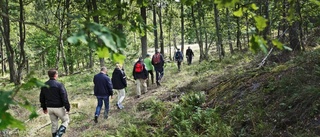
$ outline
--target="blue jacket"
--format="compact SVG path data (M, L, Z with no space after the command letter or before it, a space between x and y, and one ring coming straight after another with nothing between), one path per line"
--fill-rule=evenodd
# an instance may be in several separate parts
M126 87L127 87L127 85L126 76L124 71L119 69L120 68L115 68L112 75L112 79L113 89L122 89Z
M113 96L113 86L111 81L109 77L105 74L100 72L101 73L96 74L93 79L94 87L94 95L97 96L105 97L108 96Z

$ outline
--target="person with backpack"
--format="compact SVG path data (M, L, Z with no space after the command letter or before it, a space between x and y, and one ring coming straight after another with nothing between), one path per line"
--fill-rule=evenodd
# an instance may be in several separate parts
M141 90L143 94L147 92L147 86L146 82L148 78L148 72L143 61L143 59L141 56L138 61L134 64L133 71L132 75L133 73L134 80L136 80L136 88L137 96L135 97L139 98L141 95ZM141 89L142 86L142 91Z
M113 90L114 88L117 92L118 90L118 99L116 105L118 109L122 109L125 107L122 104L123 99L124 101L125 95L125 89L127 86L126 76L124 71L119 63L117 63L115 68L112 74L112 76L111 80L113 85Z
M151 81L153 85L154 83L154 76L153 72L154 68L152 64L152 60L151 59L150 54L147 54L145 60L144 58L144 63L146 66L146 68L148 72L148 77L147 86L149 86L149 82L150 78L149 77L149 73L151 76Z
M189 66L192 62L192 58L194 55L194 54L191 48L190 49L190 45L186 51L186 56L188 64Z
M68 97L67 92L63 84L57 81L58 75L58 71L54 69L50 69L48 72L49 80L44 83L48 86L41 87L40 97L40 101L42 109L45 114L49 114L51 122L52 127L51 128L52 136L55 137L61 137L63 133L65 133L67 126L68 128L69 120L70 104L68 100ZM59 119L61 119L62 123L59 128Z
M100 72L101 73L96 74L93 79L94 87L94 95L96 96L97 100L97 105L94 118L94 122L97 123L98 123L98 118L100 114L102 107L104 101L105 108L104 113L104 118L106 119L108 118L109 106L109 99L110 95L112 99L113 94L113 86L111 81L108 75L107 74L107 68L105 67L101 67Z
M177 60L178 71L182 70L181 69L181 63L183 59L183 55L181 51L179 50L181 49L177 49L176 53L175 54L175 58L174 58L176 62Z
M162 78L164 75L164 59L162 55L159 50L160 49L157 49L155 54L153 55L152 60L152 64L154 67L156 74L156 80L157 86L161 86L160 82Z

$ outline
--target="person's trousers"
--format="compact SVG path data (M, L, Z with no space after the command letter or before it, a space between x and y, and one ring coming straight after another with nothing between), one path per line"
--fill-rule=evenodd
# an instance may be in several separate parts
M100 114L101 108L102 110L103 103L104 101L105 107L104 117L106 118L108 117L109 107L109 96L101 97L97 96L97 102L98 102L95 113L95 116L99 116Z
M64 107L54 108L48 107L47 110L48 110L48 114L49 114L52 126L51 131L52 133L56 133L59 127L59 119L61 119L62 123L61 125L65 126L63 127L68 127L69 121L69 114L67 114L65 109Z
M154 77L153 70L149 70L148 73L148 84L150 79L149 77L149 73L151 76L151 81L153 85L154 83Z
M137 79L136 82L136 87L137 95L141 95L141 86L142 88L142 93L146 93L147 91L147 87L146 80L144 79Z
M161 81L162 78L164 74L164 69L162 68L155 68L156 76L156 80L157 82Z
M177 61L178 70L180 71L181 67L181 61Z
M189 66L192 62L192 57L188 57L187 60L188 60L188 64Z
M121 89L116 89L118 92L118 99L117 104L121 104L125 97L125 88Z

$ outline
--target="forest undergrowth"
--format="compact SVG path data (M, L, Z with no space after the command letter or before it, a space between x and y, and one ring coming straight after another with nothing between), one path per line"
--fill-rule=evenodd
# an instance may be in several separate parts
M182 72L178 72L175 64L171 62L166 63L165 70L165 76L161 87L150 86L147 93L142 95L140 99L135 98L135 89L134 82L131 78L131 65L126 65L129 84L123 110L119 110L115 107L116 95L110 100L110 117L106 120L101 117L96 125L93 121L93 116L96 104L96 100L93 94L92 76L98 71L91 70L79 74L58 78L66 86L72 106L70 115L71 121L66 133L67 137L82 137L119 136L142 137L146 136L163 137L180 136L178 137L193 136L223 137L244 136L320 136L319 128L320 124L320 59L320 50L316 49L299 53L277 54L271 56L263 68L256 69L264 55L256 55L240 53L231 56L227 56L220 62L215 60L199 62L195 60L191 66L183 64ZM38 118L28 120L28 113L22 109L13 106L10 110L13 115L25 122L27 129L23 131L12 129L7 130L11 136L51 136L49 115L43 114L38 101L39 89L18 92L38 108ZM112 73L113 67L110 66L108 74ZM282 60L283 56L287 55L288 59Z

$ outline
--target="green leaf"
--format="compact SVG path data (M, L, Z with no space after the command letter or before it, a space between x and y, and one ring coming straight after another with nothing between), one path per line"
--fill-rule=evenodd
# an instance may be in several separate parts
M257 5L253 3L252 2L251 7L253 10L258 10L260 8L256 6Z
M233 12L233 15L237 17L242 17L243 15L242 7L241 9L240 7L237 11Z
M283 48L287 50L292 51L292 48L289 47L284 45Z
M251 37L249 45L250 46L250 50L254 52L255 54L260 48L261 52L262 50L266 55L268 51L267 50L266 43L267 43L262 37L255 35Z
M89 48L94 49L99 46L98 45L95 41L90 40L88 44Z
M272 44L278 48L278 49L282 50L284 47L284 46L281 42L276 39L274 39L273 41L272 39Z
M257 24L255 24L257 28L259 31L263 31L267 25L267 20L261 16L258 16L254 17L254 19L256 23Z
M320 6L320 1L316 0L310 0L310 2L311 2L319 6Z
M230 8L234 7L236 3L240 2L240 0L216 0L214 1L216 5L217 3L218 5L218 7L221 8L227 7Z
M113 62L119 62L117 63L123 64L126 57L124 57L126 56L118 53L113 53L112 56Z
M76 36L71 36L67 38L67 41L72 44L74 44L78 43L78 37Z
M3 130L9 128L7 127L17 128L21 130L24 130L25 128L24 123L18 120L13 118L11 114L6 112L1 111L0 114L0 130Z
M108 58L110 53L109 54L109 49L106 47L99 47L97 50L97 54L99 58Z

